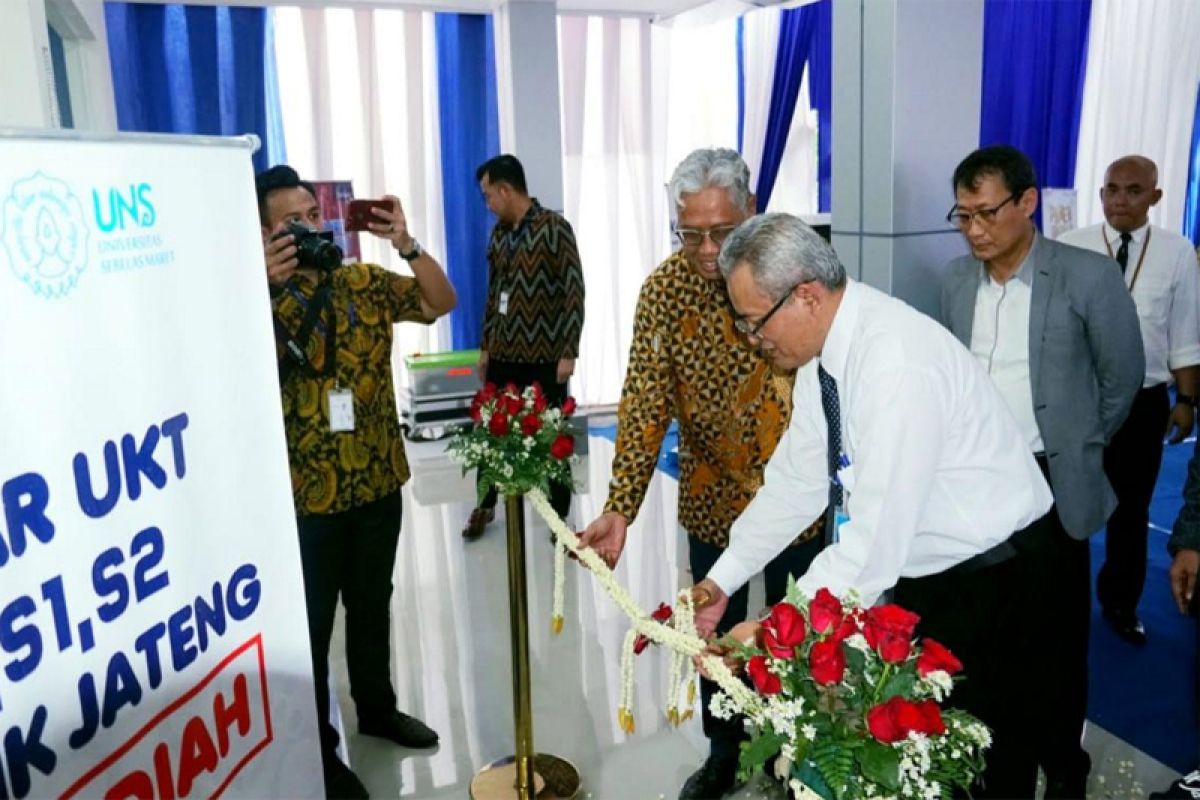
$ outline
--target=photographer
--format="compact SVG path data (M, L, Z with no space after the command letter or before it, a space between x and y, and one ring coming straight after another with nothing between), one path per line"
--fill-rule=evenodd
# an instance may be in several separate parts
M390 676L389 613L393 567L401 523L401 485L410 477L395 402L391 363L393 323L408 321L430 323L453 308L457 297L442 268L410 235L399 199L390 196L391 208L375 209L370 232L391 242L412 268L412 278L369 264L340 265L341 253L320 231L325 227L314 191L290 167L278 165L255 177L278 348L283 407L298 526L326 792L329 797L367 797L365 786L336 756L338 736L329 719L328 652L339 593L346 610L346 653L351 689L361 734L386 738L406 747L432 747L439 736L418 720L398 711Z

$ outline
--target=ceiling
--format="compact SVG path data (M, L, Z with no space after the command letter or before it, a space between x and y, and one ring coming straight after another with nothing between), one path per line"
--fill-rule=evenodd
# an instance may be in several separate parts
M524 0L528 2L555 3L560 13L647 17L655 20L677 24L698 24L768 6L797 6L813 0ZM502 5L503 0L186 0L191 5L265 6L294 6L319 8L388 9L403 9L489 13ZM156 3L177 2L177 0L132 0L133 2Z

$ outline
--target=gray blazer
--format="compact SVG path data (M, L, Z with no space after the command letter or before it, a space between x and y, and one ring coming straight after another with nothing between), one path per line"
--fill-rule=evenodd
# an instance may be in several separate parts
M1115 261L1095 253L1038 237L1030 256L1032 273L1029 342L1029 362L1035 418L1044 444L1057 511L1066 531L1074 538L1084 540L1105 524L1117 500L1103 470L1103 450L1127 416L1145 375L1144 354L1136 308ZM941 294L941 322L969 349L976 297L984 273L982 263L967 255L949 263Z

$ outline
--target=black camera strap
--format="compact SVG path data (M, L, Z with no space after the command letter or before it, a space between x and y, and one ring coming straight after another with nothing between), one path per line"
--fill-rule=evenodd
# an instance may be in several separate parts
M277 316L273 318L277 332L283 342L287 360L280 363L281 381L286 380L290 371L288 365L301 367L310 377L320 377L336 373L336 358L337 354L336 339L336 313L330 297L331 282L327 280L320 284L310 300L306 302L307 307L299 328L294 336L289 332ZM325 325L325 354L323 368L319 373L313 366L307 354L307 346L312 333L318 322L324 308L330 309L328 324Z

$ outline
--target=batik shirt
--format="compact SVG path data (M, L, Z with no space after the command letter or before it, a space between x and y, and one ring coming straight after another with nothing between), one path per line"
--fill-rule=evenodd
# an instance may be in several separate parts
M619 409L619 425L606 510L618 512L631 522L638 512L658 459L660 446L672 418L678 420L680 436L679 521L689 534L716 546L727 547L730 527L761 485L763 469L787 427L791 410L794 371L779 370L735 330L733 313L722 281L703 279L679 252L658 266L643 284L636 313L633 342ZM806 541L821 532L820 520L801 534L797 541Z
M482 348L495 360L524 363L547 363L577 357L584 316L584 282L575 237L571 226L561 215L545 209L534 199L532 205L515 228L498 222L493 229L488 247L489 287L483 327Z
M419 287L413 278L395 274L378 266L358 263L336 269L332 274L331 305L336 325L336 374L314 376L307 370L289 363L280 347L280 361L286 365L282 396L294 500L298 514L329 514L345 511L379 499L399 489L410 475L398 418L391 365L393 324L404 321L428 322L421 311ZM297 280L289 283L272 301L278 328L296 335L318 288L312 283ZM331 432L328 392L336 386L353 391L355 430L348 432ZM314 372L324 373L330 308L325 308L304 349Z

